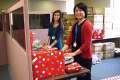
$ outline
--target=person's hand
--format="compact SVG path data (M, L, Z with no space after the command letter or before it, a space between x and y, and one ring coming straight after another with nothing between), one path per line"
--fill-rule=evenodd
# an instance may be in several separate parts
M50 48L48 49L52 48L49 44L47 47L48 48Z
M68 45L64 45L64 47L62 49L63 53L67 48L68 50Z
M43 45L45 46L41 46L43 47L41 48L48 49L47 45Z
M44 45L43 48L46 49L50 49L52 47L49 45Z
M75 54L72 52L70 53L65 53L64 56L67 57L73 57L77 54Z
M66 49L68 50L64 50L64 53L71 53L73 51L70 49Z
M64 46L61 50L62 51L64 52L65 50Z

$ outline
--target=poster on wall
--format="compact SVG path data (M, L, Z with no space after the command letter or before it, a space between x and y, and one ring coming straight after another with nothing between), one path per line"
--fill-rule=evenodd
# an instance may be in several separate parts
M104 24L103 23L104 19L103 21L104 17L103 15L94 15L94 28L93 35L93 39L103 39L104 37L104 27L103 29L104 25L103 27Z

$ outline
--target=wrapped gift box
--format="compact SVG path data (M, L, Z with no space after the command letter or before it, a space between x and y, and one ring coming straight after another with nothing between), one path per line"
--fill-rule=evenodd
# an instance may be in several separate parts
M70 73L79 72L81 68L80 64L76 62L74 62L65 66L65 71L66 73Z
M65 57L65 64L69 64L73 62L74 61L74 57Z
M49 50L45 49L40 49L37 51L32 51L32 62L33 76L33 80L46 80L44 79L50 76L64 74L65 73L64 68L65 68L64 63L64 56L63 55L64 53L56 49L47 49Z

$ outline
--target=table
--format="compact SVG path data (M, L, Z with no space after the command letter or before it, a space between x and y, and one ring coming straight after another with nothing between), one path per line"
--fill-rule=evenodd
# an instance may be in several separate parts
M52 76L47 78L47 80L65 80L65 78L73 77L78 75L82 75L90 72L91 71L86 68L82 67L80 71L75 73L66 74L68 73L66 73L62 75Z

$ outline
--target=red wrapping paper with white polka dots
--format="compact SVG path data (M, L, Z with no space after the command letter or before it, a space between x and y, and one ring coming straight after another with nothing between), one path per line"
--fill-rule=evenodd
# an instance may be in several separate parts
M51 49L47 50L43 49L38 50L40 51L32 51L32 64L33 76L33 80L45 80L45 78L46 78L53 75L57 75L64 74L65 73L64 68L65 68L64 63L64 58L63 54L65 54L63 52L56 49Z

